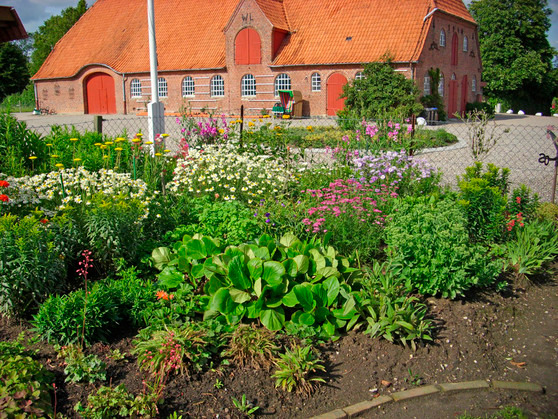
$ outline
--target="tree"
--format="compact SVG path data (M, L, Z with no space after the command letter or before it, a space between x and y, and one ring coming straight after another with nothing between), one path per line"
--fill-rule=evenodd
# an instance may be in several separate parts
M364 78L354 80L344 86L342 97L346 97L345 108L338 113L341 118L357 120L367 119L404 118L421 111L422 107L418 100L420 93L413 81L408 79L403 75L394 71L388 58L386 62L367 63L364 67Z
M27 66L27 60L23 52L18 46L13 43L8 42L0 45L0 102L7 96L14 93L18 93L24 90L29 81L29 74Z
M33 40L33 52L31 56L30 70L31 74L35 74L39 69L56 44L62 37L79 19L83 15L87 9L87 5L85 0L79 0L76 7L69 7L63 10L60 15L53 16L48 19L39 27L38 31L32 34Z
M485 95L495 101L505 102L514 109L523 109L531 114L548 108L548 104L556 90L557 72L552 66L552 60L556 52L549 44L546 34L550 27L550 16L552 12L545 0L473 0L469 7L472 15L479 25L479 37L480 49L483 65L483 79L487 84L484 90Z

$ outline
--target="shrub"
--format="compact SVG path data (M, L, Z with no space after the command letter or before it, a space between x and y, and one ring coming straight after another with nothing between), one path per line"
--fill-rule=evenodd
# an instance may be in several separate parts
M485 102L480 102L476 101L478 102L467 103L466 106L466 112L468 113L477 112L483 112L487 114L490 118L494 117L495 112L495 108L490 104Z
M49 295L63 290L65 286L66 268L62 255L57 247L55 240L55 234L36 218L31 216L20 219L11 215L5 215L0 218L0 311L7 315L19 317L23 317L35 311L38 307Z
M551 203L545 202L540 205L537 210L536 214L538 219L550 221L554 223L554 224L558 226L558 205Z
M500 169L490 163L486 172L482 174L482 163L476 162L475 166L466 168L466 173L462 179L458 179L458 184L461 191L460 196L460 203L466 216L469 235L473 241L484 242L494 242L501 238L505 221L506 195L508 188L509 169Z
M50 394L54 377L41 363L33 358L33 353L29 352L20 343L0 342L0 410L2 417L39 417L46 416L52 413Z
M538 194L532 194L531 189L523 184L518 188L514 188L508 199L507 212L511 215L521 214L525 220L530 220L535 217L539 206L539 198Z
M392 221L386 226L385 231L388 258L408 284L422 294L433 295L441 295L446 298L455 298L474 286L483 287L493 283L500 271L501 263L493 259L488 249L480 244L471 244L466 230L466 219L457 203L449 199L438 201L432 196L431 198L407 198L397 206Z
M249 325L239 325L231 335L229 343L229 347L224 353L224 355L232 358L232 361L243 367L248 366L255 368L267 367L273 363L274 356L278 348L274 341L274 333L264 328L257 328L253 324Z
M279 355L280 358L276 361L277 369L272 377L276 379L275 387L279 387L290 392L294 390L300 393L307 395L311 393L314 388L314 384L318 382L326 382L323 378L314 376L317 371L326 371L322 362L316 354L311 346L302 347L295 345L290 349L286 349L285 353Z
M87 381L91 384L97 381L106 381L106 364L103 362L94 354L85 355L81 347L74 344L72 344L58 349L58 358L63 358L66 365L64 371L66 375L65 382L70 382L75 383Z

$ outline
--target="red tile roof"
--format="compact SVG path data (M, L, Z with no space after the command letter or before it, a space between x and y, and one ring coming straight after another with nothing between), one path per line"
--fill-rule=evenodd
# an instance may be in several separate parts
M418 60L429 21L424 17L435 8L469 21L474 22L461 0L255 0L273 26L290 32L273 63L279 66L312 64L357 63L377 61L388 51L394 61L408 62ZM107 65L119 73L149 72L149 57L146 0L98 0L57 44L33 79L72 77L89 64ZM220 68L225 68L225 36L223 30L241 0L202 1L198 0L156 0L155 13L159 71Z

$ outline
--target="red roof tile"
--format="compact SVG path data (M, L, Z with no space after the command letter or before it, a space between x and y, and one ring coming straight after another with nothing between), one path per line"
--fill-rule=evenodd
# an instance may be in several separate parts
M474 22L461 0L255 0L274 27L290 31L273 64L278 66L311 64L358 63L377 61L387 52L393 60L403 62L415 61L420 53L429 21L425 16L435 8L469 21ZM88 64L107 65L119 73L149 72L149 55L146 0L98 0L57 44L39 71L34 75L35 79L72 77ZM156 0L155 13L159 71L219 68L225 68L225 36L223 30L241 0L202 1L198 0Z

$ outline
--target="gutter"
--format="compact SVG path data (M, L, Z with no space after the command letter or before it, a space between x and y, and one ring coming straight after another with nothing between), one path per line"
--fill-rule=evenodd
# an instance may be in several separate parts
M440 10L436 7L428 13L423 19L423 23L424 22L433 14L437 11Z

